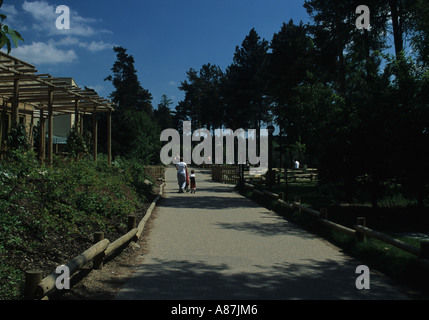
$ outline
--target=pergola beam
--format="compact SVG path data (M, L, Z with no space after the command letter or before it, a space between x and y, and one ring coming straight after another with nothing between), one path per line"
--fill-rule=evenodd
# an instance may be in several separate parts
M39 110L35 117L40 116L40 128L39 155L42 162L45 157L45 149L47 161L51 166L53 159L53 119L55 115L66 114L75 114L75 128L81 132L83 122L83 118L82 114L92 114L93 118L93 131L94 147L93 152L94 160L97 160L97 133L98 129L97 116L97 112L107 112L107 142L108 162L111 163L111 116L114 109L111 101L101 97L93 90L88 88L82 89L77 86L71 78L55 78L48 74L37 74L35 66L4 53L0 51L0 98L3 100L4 110L11 110L12 114L12 124L19 123L19 113L24 111L19 109L20 104L24 104L24 110L26 106L31 106L32 110ZM45 132L46 121L47 125L48 138L47 145L45 143Z

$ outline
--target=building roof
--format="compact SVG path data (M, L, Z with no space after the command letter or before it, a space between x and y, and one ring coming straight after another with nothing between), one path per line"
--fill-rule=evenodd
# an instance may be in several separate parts
M0 52L0 96L4 101L12 103L15 95L15 89L19 89L18 99L20 103L30 104L38 110L48 111L48 104L50 92L53 92L53 110L54 114L63 114L75 112L76 101L79 101L78 108L80 112L93 112L95 107L98 112L113 111L113 105L111 101L99 96L94 90L87 88L82 89L75 83L74 79L65 77L54 77L49 74L37 74L36 67L26 62L2 52ZM15 80L18 80L19 85L15 86Z

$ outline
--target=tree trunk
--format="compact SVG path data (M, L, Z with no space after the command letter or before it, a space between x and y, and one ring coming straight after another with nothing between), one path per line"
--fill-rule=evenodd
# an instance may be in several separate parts
M338 69L339 75L338 73L339 89L341 93L345 93L345 69L344 48L343 37L342 39L341 30L342 26L340 12L338 7L336 7L336 37L338 62L339 66Z
M389 0L389 4L391 12L393 31L394 38L395 52L397 58L403 49L403 44L402 25L400 19L401 12L400 11L398 7L398 0Z

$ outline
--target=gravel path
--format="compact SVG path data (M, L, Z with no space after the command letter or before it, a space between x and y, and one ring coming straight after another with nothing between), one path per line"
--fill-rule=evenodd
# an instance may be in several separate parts
M354 272L361 263L342 253L340 249L322 239L303 230L272 212L233 192L231 186L213 182L207 171L197 171L197 192L193 194L187 193L179 194L176 179L176 170L174 168L166 170L166 187L164 197L156 211L156 218L148 242L148 253L139 258L141 263L136 272L126 283L115 299L156 299L160 300L177 299L247 299L283 299L407 299L407 297L396 290L388 278L371 269L370 290L358 290L354 284L359 275Z

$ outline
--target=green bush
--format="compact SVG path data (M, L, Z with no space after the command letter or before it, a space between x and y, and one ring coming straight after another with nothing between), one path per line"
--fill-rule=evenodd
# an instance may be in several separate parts
M10 275L4 274L5 270L17 270L11 259L20 252L38 254L36 249L42 246L57 245L57 239L79 239L84 238L91 242L93 233L101 230L105 232L106 238L113 239L125 233L128 215L136 213L142 206L151 194L152 188L141 164L136 161L120 159L110 167L102 154L97 162L91 160L71 161L57 159L52 167L41 165L33 152L16 149L12 150L7 160L0 161L0 257L0 299L14 298L13 293L17 289L10 287L16 285L18 278L11 282Z
M9 133L7 137L7 144L9 149L16 150L22 150L27 151L31 149L31 148L26 130L26 126L23 124L17 124L11 128Z

